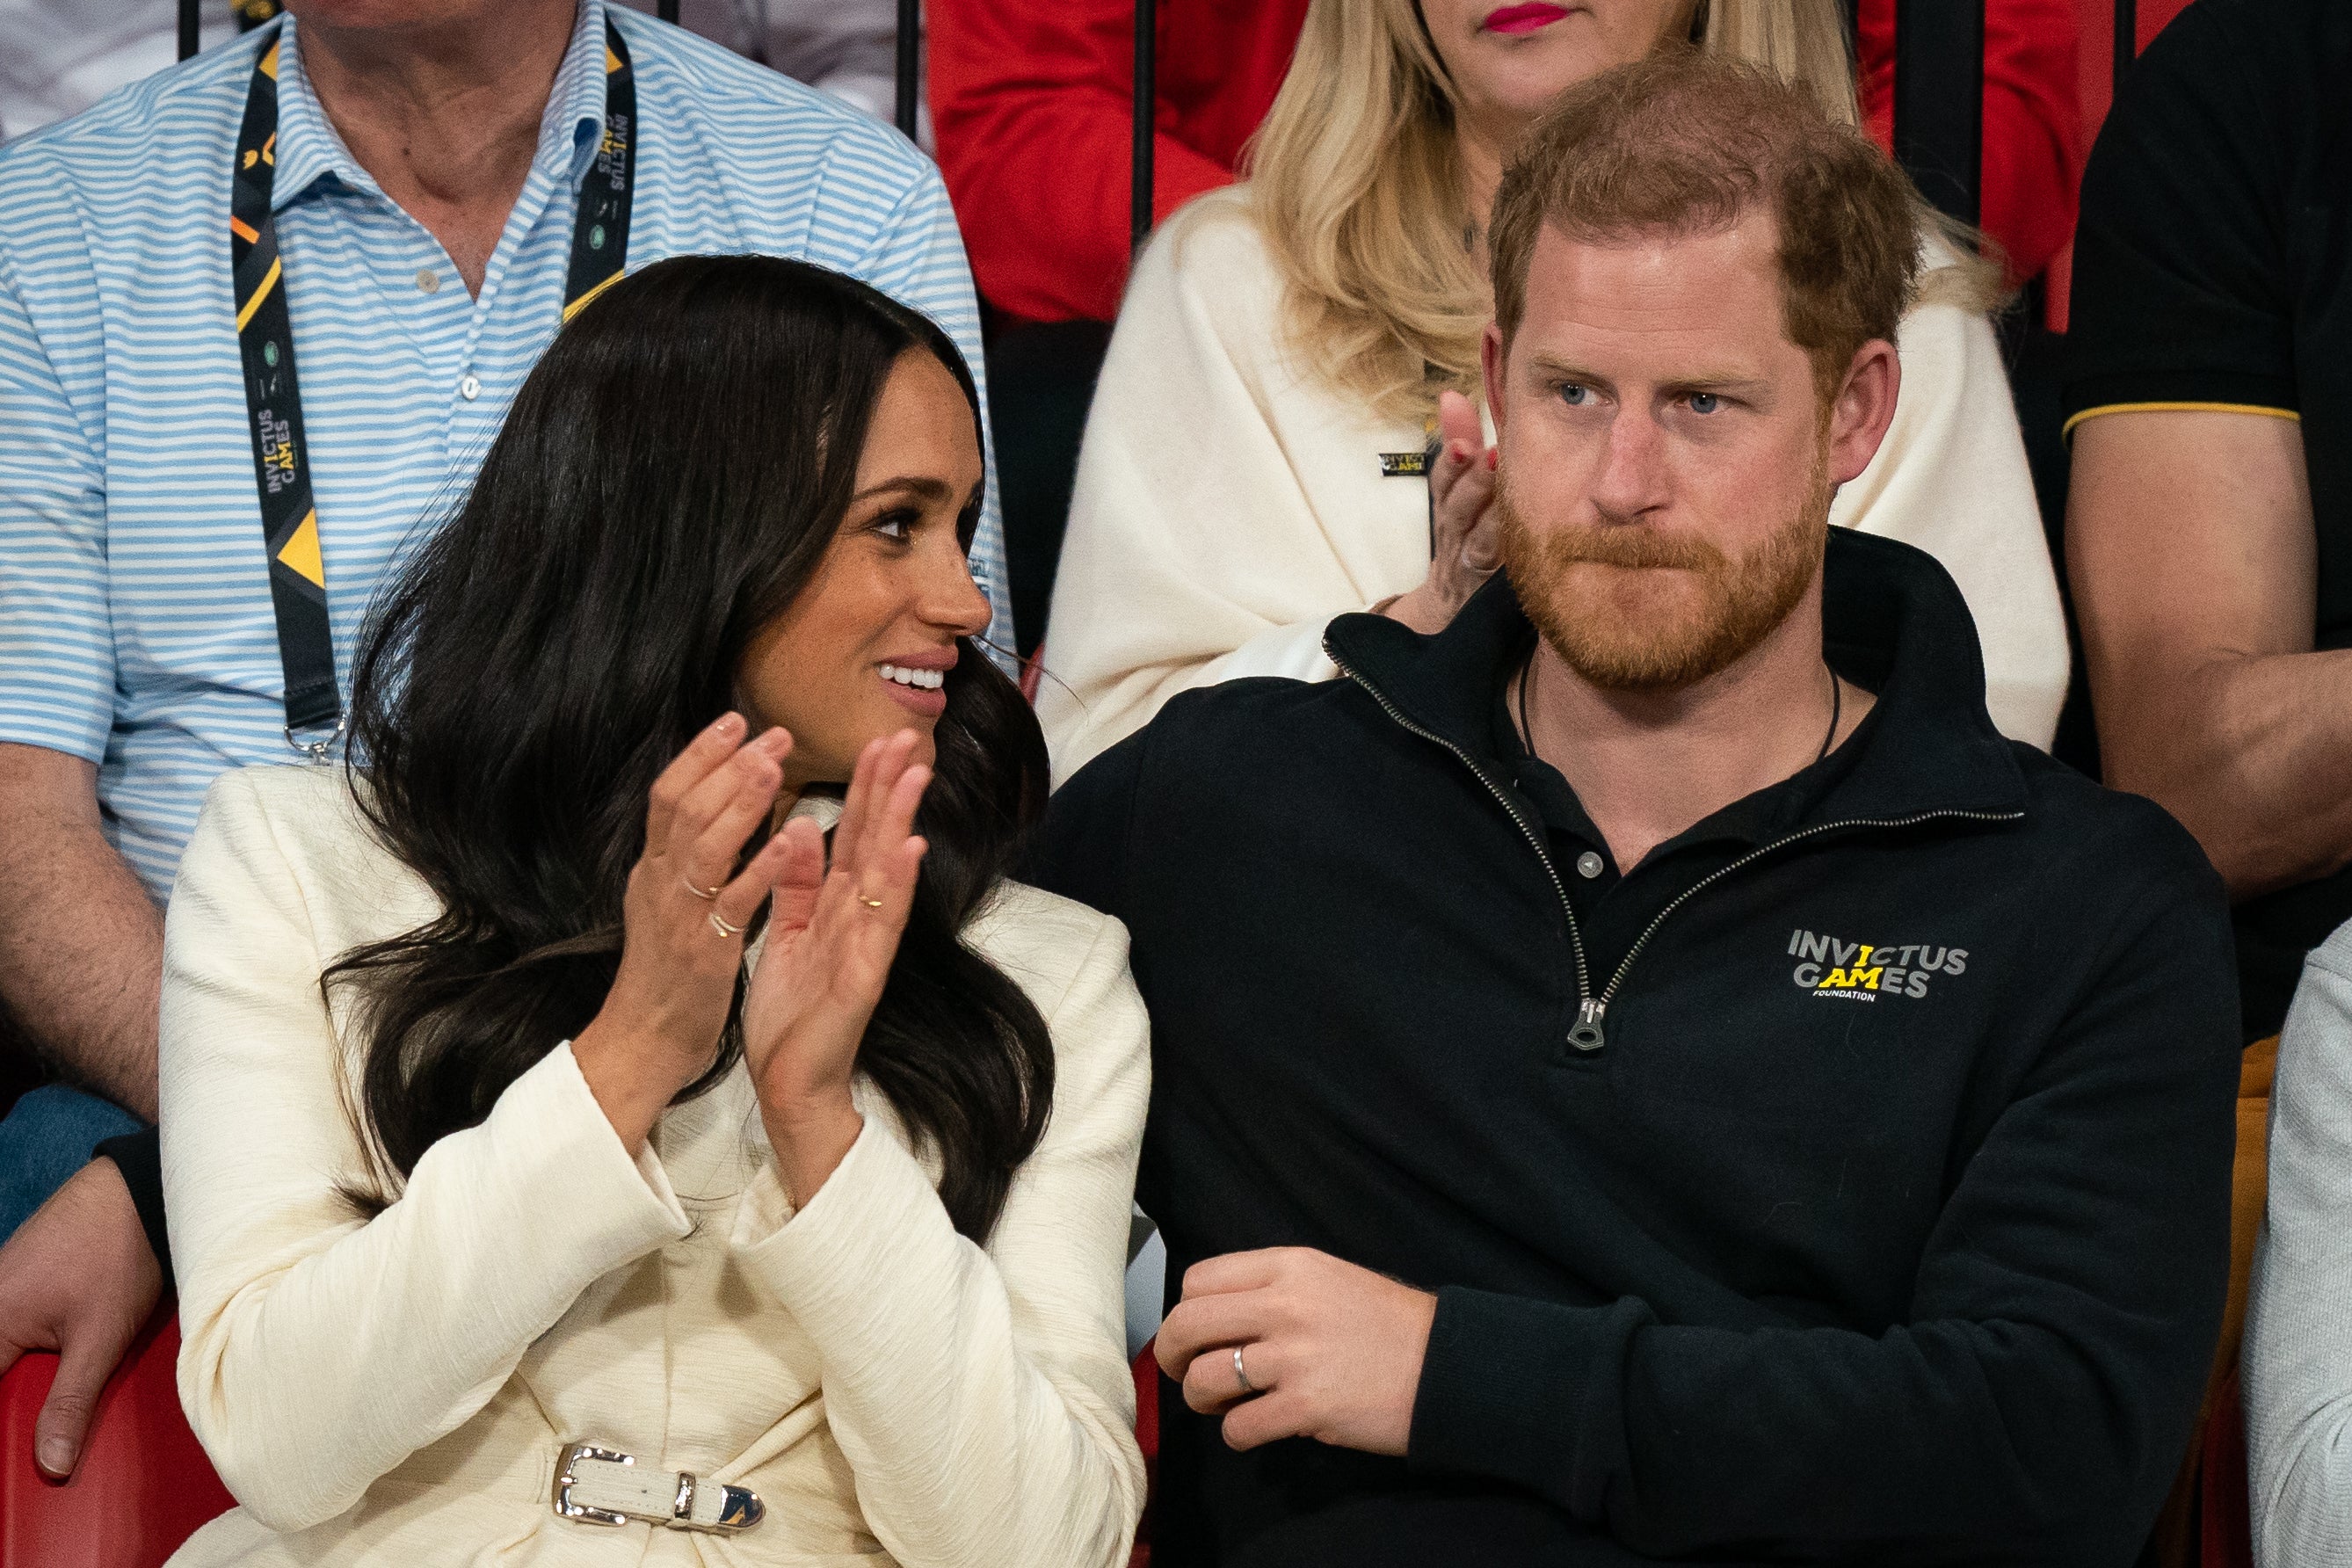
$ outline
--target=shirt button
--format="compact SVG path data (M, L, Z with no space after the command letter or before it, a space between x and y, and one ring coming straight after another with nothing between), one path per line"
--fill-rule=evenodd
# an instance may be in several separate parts
M462 379L458 385L458 391L462 398L469 402L477 399L481 392L481 384L476 376L469 374Z
M1604 868L1603 858L1597 853L1588 850L1578 857L1575 866L1579 874L1588 879L1599 878Z
M440 281L437 272L430 268L419 269L415 276L415 286L422 293L432 294L437 292L440 286Z

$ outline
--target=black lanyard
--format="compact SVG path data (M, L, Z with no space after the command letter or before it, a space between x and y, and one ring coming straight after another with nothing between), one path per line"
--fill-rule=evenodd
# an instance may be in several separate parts
M274 40L256 63L236 147L231 185L230 250L237 329L268 573L285 685L286 735L290 745L314 758L323 758L343 722L285 283L271 206L277 135L279 43ZM632 198L635 95L630 59L619 31L607 20L605 120L596 158L580 190L562 314L566 321L625 271ZM332 725L335 732L318 742L297 741L297 732Z

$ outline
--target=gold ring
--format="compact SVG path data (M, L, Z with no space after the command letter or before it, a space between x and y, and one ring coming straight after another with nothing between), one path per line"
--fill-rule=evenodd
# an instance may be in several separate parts
M707 902L715 902L719 896L722 889L719 888L705 889L695 885L688 879L682 878L682 882L688 891L698 899Z
M885 907L885 900L867 897L861 891L856 895L860 903L870 909L879 910Z
M725 921L714 908L709 914L709 922L715 931L723 938L730 940L741 934L746 928Z

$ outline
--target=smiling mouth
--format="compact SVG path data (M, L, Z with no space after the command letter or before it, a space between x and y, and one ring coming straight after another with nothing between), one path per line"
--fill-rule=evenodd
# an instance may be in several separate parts
M935 721L944 714L948 701L944 689L946 669L883 663L876 667L889 699L921 720Z
M1489 14L1481 25L1482 31L1513 36L1533 33L1570 15L1566 7L1553 4L1530 3L1505 6Z

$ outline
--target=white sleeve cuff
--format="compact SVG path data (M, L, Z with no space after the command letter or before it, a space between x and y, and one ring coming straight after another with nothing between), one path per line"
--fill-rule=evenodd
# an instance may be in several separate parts
M732 1241L749 1269L796 1316L830 1359L855 1344L881 1350L889 1337L875 1321L875 1304L938 1269L942 1248L959 1268L963 1244L939 1202L932 1178L871 1109L853 1146L805 1207L794 1211L772 1163L758 1173L740 1207Z
M517 1079L501 1097L489 1120L504 1149L509 1137L517 1162L528 1161L530 1169L517 1172L515 1195L520 1204L540 1209L542 1221L560 1214L573 1222L547 1227L570 1232L568 1243L586 1258L626 1258L687 1235L692 1226L649 1140L632 1159L579 1069L567 1040Z

